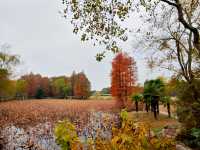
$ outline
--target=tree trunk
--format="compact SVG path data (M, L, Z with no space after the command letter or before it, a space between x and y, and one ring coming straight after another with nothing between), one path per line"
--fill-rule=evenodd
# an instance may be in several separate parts
M138 101L135 101L136 111L137 113L138 111Z
M157 121L157 113L155 108L154 111L154 117Z
M167 105L168 117L171 118L171 114L170 103L167 103Z
M156 106L157 114L159 114L159 100L157 98L156 102Z
M151 102L152 109L154 114L154 117L157 121L157 102L156 98L153 98Z
M153 105L152 104L153 108L154 117L157 121L157 108L156 110L157 107L155 101Z
M150 105L151 109L150 107L152 113L153 111L154 113L154 107L152 101Z
M145 103L145 107L147 114L149 110L149 107L147 103Z

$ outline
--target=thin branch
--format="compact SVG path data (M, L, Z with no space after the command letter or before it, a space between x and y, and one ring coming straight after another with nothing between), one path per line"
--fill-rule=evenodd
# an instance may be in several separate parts
M177 7L177 4L175 3L173 3L167 0L160 0L172 6Z

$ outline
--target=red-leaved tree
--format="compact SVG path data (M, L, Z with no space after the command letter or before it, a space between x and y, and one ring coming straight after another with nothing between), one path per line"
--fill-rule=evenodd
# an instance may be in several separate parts
M116 98L118 103L121 107L125 107L127 104L128 97L132 94L133 87L136 81L136 76L137 72L136 63L132 57L131 57L126 53L121 52L116 55L117 56L113 59L112 63L111 82L111 90L112 96Z
M73 88L74 96L78 98L88 98L90 94L91 86L90 82L84 73L85 72L81 72L77 74L75 78L74 86Z

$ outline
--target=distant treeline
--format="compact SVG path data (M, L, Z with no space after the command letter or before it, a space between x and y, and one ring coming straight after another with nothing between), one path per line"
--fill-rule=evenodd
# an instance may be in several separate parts
M5 88L0 91L0 96L1 100L14 99L30 99L34 98L38 99L45 98L70 98L81 99L85 99L89 97L91 93L91 86L90 82L84 72L78 72L80 73L73 72L71 76L66 76L50 77L52 78L47 77L43 77L43 76L39 74L35 74L31 73L26 75L21 76L18 80L5 80L4 87Z
M95 90L91 91L91 95L95 96L93 95L106 96L111 96L110 87L106 87L106 88L101 89L103 90L97 91Z

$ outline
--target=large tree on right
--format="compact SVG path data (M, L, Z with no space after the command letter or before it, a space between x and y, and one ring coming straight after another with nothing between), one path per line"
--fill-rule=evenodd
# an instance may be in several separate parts
M112 63L111 82L111 92L112 96L116 98L118 103L121 107L125 107L127 104L128 97L132 94L132 90L134 85L136 81L136 63L132 57L131 57L126 53L121 52L116 55L117 56L113 59Z

